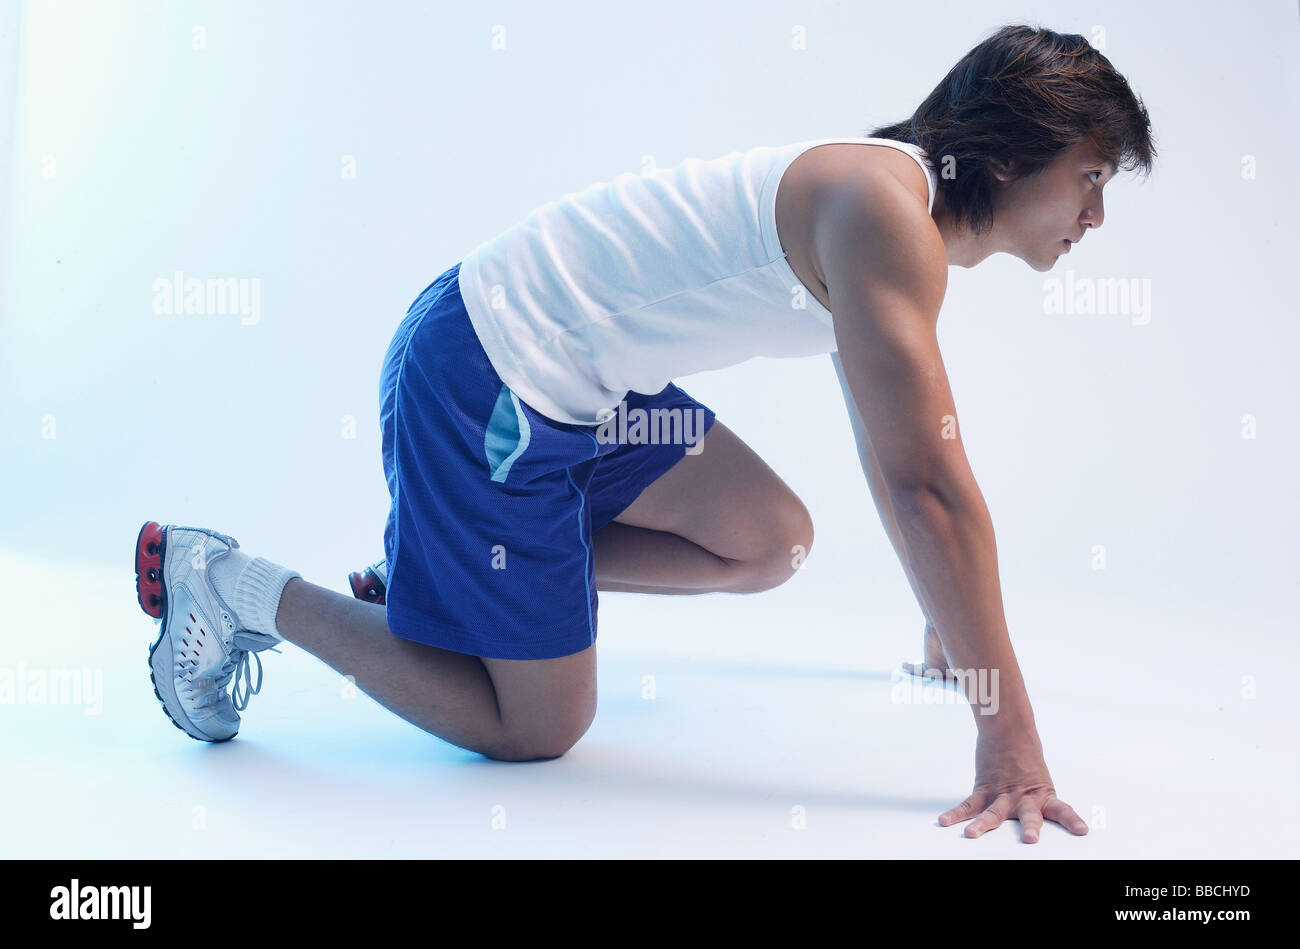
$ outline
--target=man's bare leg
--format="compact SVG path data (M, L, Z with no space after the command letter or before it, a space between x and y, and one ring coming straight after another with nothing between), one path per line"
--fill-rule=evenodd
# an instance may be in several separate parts
M595 709L595 647L558 659L534 660L483 659L402 639L387 629L385 608L294 578L285 586L275 621L281 634L356 682L359 689L410 722L456 745L495 757L551 757L561 753L587 729ZM812 524L801 502L764 462L722 423L716 420L703 442L703 453L686 456L645 490L617 519L596 532L593 541L598 589L656 593L757 592L784 582L795 570L799 552L806 554L812 543Z
M674 533L633 526L615 521L608 524L595 533L593 540L596 564L597 590L602 591L688 595L720 591L739 592L750 578L745 560L724 557Z
M584 730L584 695L594 704L594 648L561 659L508 661L485 659L402 639L387 629L385 606L370 604L295 577L284 587L275 622L282 635L344 675L353 676L357 687L389 710L454 745L507 761L560 755ZM495 670L505 689L499 697L491 670Z
M720 420L715 420L696 455L686 455L645 489L623 512L593 535L597 590L686 595L714 592L750 593L769 589L790 579L811 548L813 531L810 516L801 501L764 461Z

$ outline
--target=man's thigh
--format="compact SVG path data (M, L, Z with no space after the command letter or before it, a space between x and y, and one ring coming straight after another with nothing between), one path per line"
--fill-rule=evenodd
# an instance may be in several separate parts
M721 557L734 560L752 560L773 554L788 556L795 545L811 546L812 524L808 510L787 484L747 445L720 420L715 420L701 442L702 451L684 456L646 488L629 506L613 519L620 523L678 534Z

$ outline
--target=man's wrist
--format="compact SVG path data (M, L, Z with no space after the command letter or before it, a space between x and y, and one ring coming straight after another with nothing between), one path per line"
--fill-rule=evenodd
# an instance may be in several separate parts
M1002 690L996 680L991 685L977 681L971 683L974 689L968 688L967 693L979 732L990 737L1009 737L1028 733L1036 736L1036 725L1031 707L1023 688Z

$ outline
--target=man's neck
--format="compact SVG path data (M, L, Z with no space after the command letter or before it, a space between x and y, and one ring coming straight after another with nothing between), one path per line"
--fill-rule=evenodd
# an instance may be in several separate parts
M976 237L967 227L958 228L949 215L940 189L936 194L931 215L939 231L944 244L947 259L949 266L972 267L997 251L991 244L992 231Z

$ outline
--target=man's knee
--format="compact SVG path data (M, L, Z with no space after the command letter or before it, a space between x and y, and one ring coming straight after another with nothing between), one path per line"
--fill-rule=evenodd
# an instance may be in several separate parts
M526 660L481 659L492 681L497 701L497 720L491 724L491 735L481 753L500 760L523 761L560 757L585 734L595 717L597 701L595 647L593 643L575 653L552 659Z
M804 505L796 499L774 524L768 535L770 541L764 554L745 564L746 579L742 583L739 592L757 592L774 588L787 582L801 567L812 547L814 533L811 516Z
M562 756L575 745L582 735L558 738L548 736L541 738L523 738L507 739L491 750L484 753L489 757L497 760L517 762L554 759Z
M594 700L561 722L540 728L534 723L524 723L507 728L492 750L486 753L488 757L508 761L526 761L558 758L568 752L585 734L594 720L596 707Z

